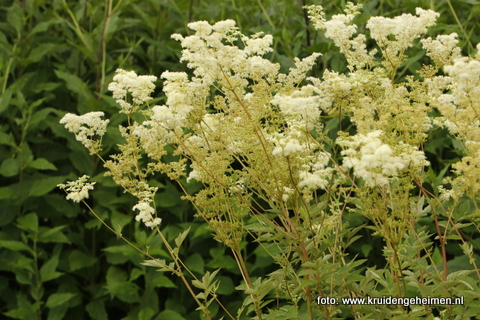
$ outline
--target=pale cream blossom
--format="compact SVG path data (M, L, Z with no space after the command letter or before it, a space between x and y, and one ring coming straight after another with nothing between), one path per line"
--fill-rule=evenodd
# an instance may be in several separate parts
M93 186L94 186L96 182L89 183L86 181L90 178L88 175L84 175L75 181L70 181L65 184L58 184L57 187L66 191L67 195L66 199L71 200L75 202L80 202L84 200L89 198L89 193L88 195L89 190L93 190Z
M153 228L159 225L160 224L162 219L157 217L154 217L155 213L155 209L151 207L151 206L148 201L143 200L134 206L132 210L137 210L140 212L136 215L135 219L138 221L142 221L147 227Z
M138 76L134 71L126 71L122 69L117 69L112 81L107 88L113 93L113 98L117 99L116 101L122 108L121 112L129 114L136 110L137 106L146 102L152 99L150 95L153 91L155 87L154 83L157 79L157 77L149 75L150 76ZM132 96L133 106L129 101L128 93Z
M342 151L343 159L343 165L346 169L353 168L356 175L364 180L366 185L370 187L381 186L388 184L391 177L396 177L403 171L409 169L418 170L428 164L423 153L417 149L405 144L400 144L394 148L382 142L380 138L384 133L378 129L365 135L358 134L348 138L339 138L337 143L346 149Z
M103 112L98 111L96 112L90 112L80 116L68 113L60 120L60 123L65 125L65 127L71 132L75 134L76 140L81 142L90 152L90 154L95 154L99 152L101 148L101 145L99 140L94 137L98 136L100 139L105 134L107 125L110 120L103 120L100 118L104 116Z

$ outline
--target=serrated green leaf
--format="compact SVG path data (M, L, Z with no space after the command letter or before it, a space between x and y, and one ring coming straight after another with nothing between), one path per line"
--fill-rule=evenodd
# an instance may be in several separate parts
M299 319L298 316L298 309L293 306L286 305L281 307L276 310L272 311L269 313L269 317L271 317L277 320L295 320Z
M174 240L177 247L178 248L179 248L187 236L189 232L191 227L190 227L183 232L179 234L175 240Z

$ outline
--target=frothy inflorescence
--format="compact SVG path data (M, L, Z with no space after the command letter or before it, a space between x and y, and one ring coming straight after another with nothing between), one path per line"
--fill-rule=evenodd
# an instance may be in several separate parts
M339 139L338 144L347 149L341 152L344 156L343 163L345 168L354 168L356 175L362 178L368 187L383 186L389 183L389 178L396 177L403 171L408 169L417 171L428 164L423 153L412 146L400 143L393 149L387 144L383 143L380 138L383 133L381 130L371 132L366 135L358 134L347 139Z
M101 140L95 140L95 136L101 137L105 134L107 125L110 120L103 120L100 118L104 116L104 112L90 112L80 116L68 113L60 120L60 123L65 125L66 128L71 132L75 134L76 140L80 141L90 152L90 154L97 154L101 149Z
M84 200L89 198L88 190L93 190L94 182L89 183L86 181L90 178L88 175L84 175L75 181L70 181L65 184L58 184L57 186L61 189L65 190L67 193L67 199L76 202L80 202Z
M346 58L348 71L343 73L326 69L320 78L307 76L321 54L316 52L302 59L295 58L293 67L286 73L280 72L280 65L265 58L272 51L273 37L262 33L247 36L241 33L232 19L211 24L203 20L187 24L193 32L191 36L171 35L182 45L182 58L191 72L162 72L164 104L145 107L152 99L156 76L138 76L135 72L118 69L109 87L126 120L118 129L125 142L118 145L119 152L104 162L108 175L127 192L137 198L137 203L131 208L137 221L157 231L168 248L169 244L158 227L163 220L156 213L155 196L158 189L148 183L159 173L164 174L188 191L193 183L203 186L197 192L185 195L214 233L214 238L232 249L250 295L245 301L258 299L253 292L275 292L278 298L295 300L291 310L301 310L300 298L345 288L344 277L330 277L332 268L344 269L346 274L361 262L346 257L348 247L355 241L355 233L366 225L349 227L349 217L369 219L368 227L385 242L383 254L389 268L367 271L393 283L391 295L401 295L406 283L422 286L430 282L443 290L437 283L442 276L440 271L423 272L431 257L431 235L418 230L421 220L436 206L448 213L449 201L458 203L462 195L477 196L480 192L480 54L473 58L461 56L456 33L419 40L435 22L438 13L418 8L415 15L405 14L395 18L372 17L366 25L371 38L367 44L367 37L355 23L362 6L348 3L344 12L327 19L321 6L307 6L313 25L331 39ZM466 156L452 166L456 175L448 178L435 190L439 178L428 168L430 182L425 177L425 168L430 165L424 152L431 129L442 125L465 146ZM60 120L93 155L101 153L101 138L109 121L102 120L103 112L91 112L81 116L68 114ZM245 240L252 238L280 265L279 269L252 284L248 277L248 266L242 258ZM407 62L408 49L420 43L431 62L409 76L398 72ZM59 185L74 202L84 201L93 187L85 175L77 181ZM441 245L451 238L448 230L456 229L452 240L460 237L452 208L446 221L438 222L439 209L435 214ZM176 264L179 260L178 247L170 251ZM397 309L413 316L414 309ZM257 316L262 314L265 305L257 307Z
M287 74L279 72L280 66L264 57L272 50L273 36L258 33L249 37L241 33L232 19L211 24L201 20L187 25L195 32L191 36L172 35L182 46L182 60L191 69L191 73L166 71L161 76L164 80L165 103L140 110L143 104L149 102L156 76L139 76L131 71L117 70L109 89L129 119L129 125L119 127L126 144L119 146L121 151L105 164L116 183L140 200L132 209L139 211L137 218L151 228L161 222L152 205L156 189L148 185L148 176L160 171L174 180L198 181L206 187L193 196L187 196L199 210L199 214L211 223L218 239L232 245L239 241L231 230L241 225L245 215L252 211L251 203L261 200L289 215L288 208L299 203L308 204L315 198L317 191L330 192L350 178L354 187L377 190L407 204L413 182L422 180L421 172L429 164L421 148L433 123L428 113L435 107L444 115L434 123L447 126L452 133L465 140L470 155L455 167L460 178L468 168L477 166L480 135L476 110L480 64L477 60L461 57L455 34L438 36L435 40L428 38L421 42L435 66L426 66L419 70L419 77L407 76L400 81L396 77L398 68L406 59L406 51L434 24L438 14L430 10L416 9L416 15L404 14L395 18L372 17L366 25L377 47L367 51L367 38L354 23L362 6L348 3L344 14L335 15L328 21L320 6L307 7L314 26L324 31L347 58L349 72L344 74L326 69L322 78L306 77L320 55L315 53L301 60L296 58L294 67ZM93 137L104 133L108 120L101 120L102 112L93 112L82 116L66 115L62 121L92 153L98 153L100 145ZM348 118L355 129L332 138L324 128L322 117ZM402 179L402 199L391 189ZM132 121L131 114L141 111L144 118L140 123ZM175 157L173 161L163 162L169 151ZM440 68L444 68L445 76L435 75Z
M108 86L108 90L112 91L113 98L117 99L116 102L122 107L121 112L129 114L137 110L138 106L152 99L150 96L155 88L154 82L158 79L154 76L138 76L135 72L118 69L112 81ZM133 104L129 102L128 95L131 94Z

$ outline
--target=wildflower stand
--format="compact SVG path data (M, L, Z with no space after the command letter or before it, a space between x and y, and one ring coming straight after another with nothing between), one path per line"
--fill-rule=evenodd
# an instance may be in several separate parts
M462 228L472 228L478 233L478 210L456 214L460 204L467 201L475 205L480 189L480 143L480 117L477 112L480 99L480 58L462 57L454 34L421 40L431 62L412 75L402 77L397 73L408 56L408 49L434 24L438 14L430 10L417 9L416 15L404 14L395 18L372 17L366 25L378 48L369 50L366 37L353 22L361 6L348 3L344 13L327 20L320 6L308 7L311 21L333 41L347 59L349 73L343 74L326 70L322 79L306 76L320 55L316 53L296 62L288 74L279 73L280 66L262 57L272 50L273 36L258 34L248 37L241 33L232 19L211 24L203 21L188 24L195 33L190 36L172 35L183 46L182 59L193 72L163 72L165 105L148 106L156 76L138 76L132 71L118 70L109 87L126 117L125 125L119 128L125 143L119 146L120 152L105 161L101 156L101 138L106 132L108 120L102 120L103 112L92 112L82 116L67 114L61 121L91 153L99 156L116 184L139 200L131 210L137 212L136 218L157 233L171 257L171 262L150 257L145 264L180 276L202 313L209 319L211 302L222 305L224 318L237 319L247 315L256 319L391 318L404 319L433 318L432 312L445 319L456 316L465 319L479 311L474 305L480 273L472 247L463 237ZM165 174L185 191L185 196L208 225L215 239L230 249L243 279L236 289L244 292L245 299L240 310L226 310L216 293L219 270L208 272L199 280L179 257L180 246L188 235L188 230L180 234L172 247L163 235L154 200L158 188L148 185L148 178L159 173ZM428 141L429 131L444 125L464 146L466 155L454 168L453 174L434 190L427 190L424 185L429 164L422 148ZM348 254L349 247L370 229L384 241L385 266L361 269L365 261ZM250 238L274 259L276 269L263 277L251 278L243 243ZM460 272L448 272L445 245L447 239L460 245L472 265ZM83 201L93 187L84 178L61 186L73 201ZM410 304L406 298L453 298L466 296L461 305ZM368 305L369 298L393 297L402 303ZM330 131L326 128L340 118L350 123L343 131ZM436 236L421 226L421 219L434 219L437 226ZM194 194L188 194L184 186L191 181L201 182L204 188ZM442 252L443 270L434 263L433 250L439 246ZM348 223L352 217L368 218L361 224ZM433 110L438 110L442 116L434 116Z

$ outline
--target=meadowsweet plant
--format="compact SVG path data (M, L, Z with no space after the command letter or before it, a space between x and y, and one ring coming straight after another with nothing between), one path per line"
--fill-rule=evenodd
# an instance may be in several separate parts
M348 3L344 13L328 19L320 6L307 7L313 25L331 39L348 61L348 74L326 70L320 79L308 75L321 53L298 59L288 73L280 73L280 65L265 58L272 51L273 37L260 33L249 36L242 34L232 19L210 24L204 21L190 23L191 36L172 35L183 47L181 62L185 62L190 72L164 72L161 76L166 99L164 105L149 105L157 78L119 69L109 87L126 118L119 130L125 142L118 146L120 152L107 160L102 159L101 138L108 123L102 112L92 112L82 116L67 114L61 121L91 153L100 156L114 181L139 201L132 208L137 220L158 234L171 256L171 262L150 257L146 264L179 275L197 303L200 311L209 319L211 303L220 303L226 318L238 319L246 315L258 319L387 318L410 319L432 317L466 319L479 310L473 307L478 296L478 279L480 275L472 245L467 240L479 232L477 209L457 213L462 203L477 205L476 199L480 191L480 118L478 112L480 97L480 57L462 57L455 34L424 38L427 29L435 24L438 13L418 8L415 14L404 14L394 18L373 17L365 24L372 42L367 42L367 35L359 33L355 20L362 6ZM216 240L228 247L237 264L243 280L237 287L246 297L240 310L227 310L217 297L217 270L198 279L180 259L179 248L189 230L178 235L175 249L166 241L154 199L157 188L148 184L149 178L160 173L179 183L180 189L192 181L201 182L203 189L183 197L195 207L198 216L204 219ZM441 184L433 185L425 183L431 168L424 151L430 131L445 127L464 149L465 154ZM417 304L361 305L342 303L340 298L386 297L463 297L462 304L450 305ZM379 238L383 242L382 263L373 265L350 252L352 244L362 241L361 234ZM267 275L251 277L246 241L253 243L273 259L275 267ZM425 51L425 65L414 74L399 77L398 71L408 58L409 48L422 44ZM61 186L71 199L78 202L86 198L93 187L84 178ZM459 271L449 271L447 246L451 243L462 249L470 264ZM348 124L335 131L328 130L334 122ZM334 298L334 303L321 303L323 298ZM422 227L429 220L436 229Z

